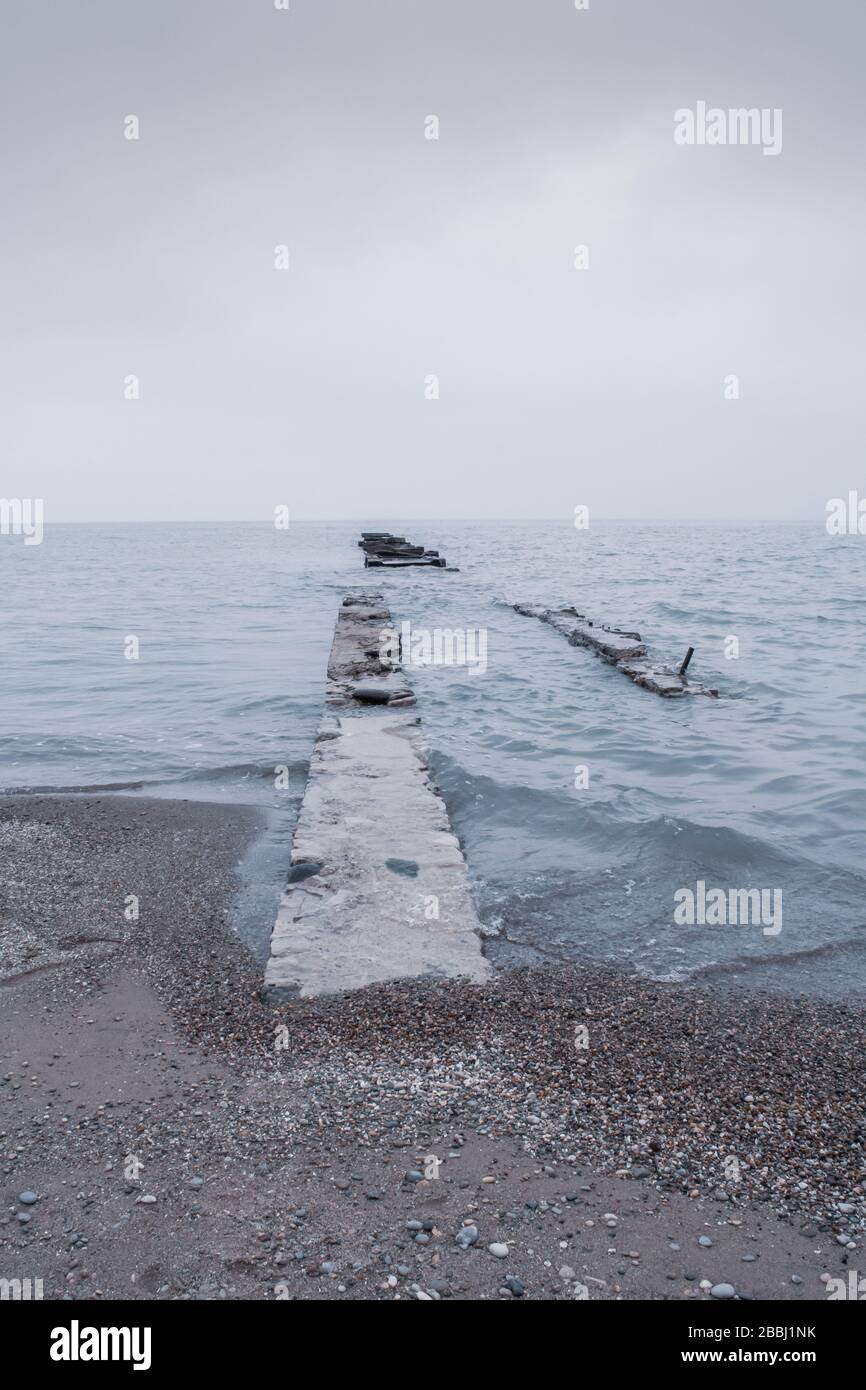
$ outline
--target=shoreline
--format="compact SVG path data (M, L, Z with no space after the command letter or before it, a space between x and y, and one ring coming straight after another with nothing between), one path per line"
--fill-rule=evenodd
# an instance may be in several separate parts
M287 1278L291 1297L416 1297L420 1294L476 1298L516 1296L500 1279L511 1270L530 1298L572 1297L583 1276L591 1297L702 1298L701 1279L732 1283L743 1297L824 1298L820 1274L844 1278L859 1256L866 1217L862 1106L866 1013L808 998L721 993L644 981L592 966L541 967L499 974L487 983L400 981L283 1005L265 1002L261 968L230 927L240 862L265 820L256 807L161 799L40 795L0 799L2 996L13 1082L5 1083L3 1195L8 1214L25 1187L41 1193L28 1222L9 1214L0 1231L0 1275L14 1258L47 1252L94 1220L107 1229L85 1249L106 1297L168 1296L267 1297ZM162 1277L151 1291L131 1279L129 1238L152 1239ZM253 1264L225 1273L239 1231L265 1222ZM56 1277L78 1298L79 1243L57 1265ZM463 1252L453 1234L479 1212L479 1246ZM357 1260L328 1259L329 1241L346 1242L349 1211ZM123 1179L124 1160L139 1145L144 1163L140 1181ZM432 1155L442 1164L440 1181L420 1177L416 1163ZM418 1243L405 1222L433 1219L429 1241ZM43 1214L56 1209L55 1240L38 1236ZM500 1239L510 1247L503 1269L485 1246ZM393 1246L394 1287L376 1245ZM124 901L139 897L139 922L124 920ZM211 1231L207 1255L199 1249L198 1226ZM84 1213L72 1194L90 1191ZM26 1113L31 1094L43 1108Z

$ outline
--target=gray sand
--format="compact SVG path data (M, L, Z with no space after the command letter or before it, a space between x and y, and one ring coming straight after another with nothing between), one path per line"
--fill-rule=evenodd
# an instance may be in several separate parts
M709 1298L700 1281L732 1283L742 1297L822 1299L822 1274L843 1278L862 1261L864 1210L863 1060L866 1029L861 1013L807 1001L719 998L582 968L515 972L480 986L457 981L376 985L354 993L274 1007L264 1001L260 969L227 926L239 857L261 822L253 809L131 798L40 798L0 801L0 1042L6 1062L0 1088L0 1278L42 1277L47 1297L514 1298ZM463 1251L454 1240L464 1220L478 1226L478 1244ZM123 917L129 894L139 898L139 921ZM498 1241L509 1248L501 1259L486 1249Z

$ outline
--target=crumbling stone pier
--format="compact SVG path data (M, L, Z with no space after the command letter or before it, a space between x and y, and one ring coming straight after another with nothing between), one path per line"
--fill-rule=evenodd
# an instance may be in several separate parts
M383 657L383 634L392 628L391 616L380 594L355 593L345 599L339 613L328 667L325 712L319 728L293 844L290 875L273 930L264 984L279 997L320 995L403 977L463 977L481 982L492 972L481 950L481 928L469 889L466 863L441 798L429 779L411 687L390 657Z
M679 669L674 666L652 663L639 633L595 623L572 607L549 610L538 604L517 603L512 606L520 614L537 618L565 636L571 644L589 648L641 687L669 699L695 694L718 697L718 690L690 680L685 676L685 668L692 653L692 648Z
M446 561L437 550L426 549L421 545L414 545L404 537L394 535L388 532L364 532L358 544L365 551L365 567L400 568L419 566L437 568L446 568Z

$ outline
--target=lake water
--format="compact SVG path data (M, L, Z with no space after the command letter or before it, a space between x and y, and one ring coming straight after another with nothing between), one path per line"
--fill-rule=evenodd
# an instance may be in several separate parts
M568 522L385 522L294 523L287 532L262 524L47 525L41 546L0 535L0 570L5 620L0 638L0 786L9 789L120 789L154 795L256 802L272 809L269 834L251 864L258 889L241 928L261 946L267 937L321 708L326 664L337 607L351 586L383 591L396 619L421 630L483 628L487 637L487 670L435 665L410 672L436 775L466 853L477 901L489 935L485 948L497 966L577 958L616 963L655 978L816 991L842 997L866 994L864 835L866 828L866 540L828 536L822 524L598 522L579 532ZM639 630L654 656L673 662L695 647L690 676L719 688L720 699L661 700L538 622L515 614L508 604L519 599L576 606L596 619ZM702 880L710 888L761 888L782 892L783 930L769 935L759 926L675 925L674 894ZM361 530L385 527L439 549L461 571L366 571L355 541ZM288 767L288 791L274 788L277 767ZM138 660L124 656L131 636L138 638ZM574 786L578 766L586 767L587 786Z

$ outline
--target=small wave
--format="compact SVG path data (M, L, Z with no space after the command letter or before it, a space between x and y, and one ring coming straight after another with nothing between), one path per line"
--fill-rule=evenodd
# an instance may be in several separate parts
M228 717L235 718L243 718L255 713L268 712L287 714L295 710L297 701L286 695L280 695L250 699L233 706L228 707L225 712Z
M811 946L805 946L788 951L767 953L761 955L735 956L724 962L710 962L695 967L691 972L693 976L708 977L741 969L768 965L777 966L787 966L807 960L830 958L845 954L852 949L861 949L866 942L848 937Z
M140 791L150 783L140 781L117 781L119 782L61 785L28 785L0 788L0 795L5 797L39 795L66 795L89 794L99 792Z
M268 764L244 763L223 765L207 768L184 770L169 778L161 779L164 784L175 782L202 782L236 780L249 778L267 780L273 779L277 765L287 769L290 778L295 774L306 773L308 763L278 764L273 762Z
M181 770L168 776L129 780L66 784L27 784L0 788L0 796L51 795L81 795L97 793L125 792L201 783L226 783L244 780L268 781L274 778L276 764L241 763L224 765L205 769ZM297 786L301 778L306 779L308 763L285 763L291 785Z

